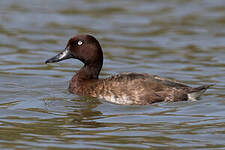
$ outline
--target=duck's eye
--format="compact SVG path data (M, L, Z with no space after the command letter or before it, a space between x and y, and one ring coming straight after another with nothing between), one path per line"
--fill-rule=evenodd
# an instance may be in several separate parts
M83 42L82 41L78 41L77 43L79 46L83 44Z

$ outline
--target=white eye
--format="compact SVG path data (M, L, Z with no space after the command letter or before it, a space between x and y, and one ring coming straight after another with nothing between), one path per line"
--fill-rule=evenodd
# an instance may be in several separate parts
M79 42L76 44L81 45L84 43L82 41L77 41Z

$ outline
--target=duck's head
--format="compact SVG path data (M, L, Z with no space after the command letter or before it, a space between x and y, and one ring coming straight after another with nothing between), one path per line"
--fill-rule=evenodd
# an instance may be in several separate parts
M63 60L72 58L77 59L81 61L86 65L102 65L103 61L103 55L101 47L97 39L90 35L78 35L71 38L70 39L67 43L66 48L61 52L55 56L47 60L45 63L53 63L58 62Z

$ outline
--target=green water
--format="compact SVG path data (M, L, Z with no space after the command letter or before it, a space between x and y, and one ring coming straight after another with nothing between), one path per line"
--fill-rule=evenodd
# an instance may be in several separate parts
M106 1L100 0L62 0L0 0L0 149L8 150L15 149L21 150L40 149L56 150L61 149L105 149L109 150L118 149L130 150L153 149L225 149L225 61L225 0L201 0L197 1L177 0L165 1L157 0L110 0ZM101 74L102 78L121 72L144 72L177 79L193 86L216 83L216 85L206 92L200 101L194 102L162 103L146 106L124 106L107 103L102 100L76 96L67 92L68 82L76 71L83 65L78 61L68 60L55 64L45 65L45 60L53 56L64 48L68 39L72 36L81 33L88 33L93 35L101 42L104 52L104 65Z

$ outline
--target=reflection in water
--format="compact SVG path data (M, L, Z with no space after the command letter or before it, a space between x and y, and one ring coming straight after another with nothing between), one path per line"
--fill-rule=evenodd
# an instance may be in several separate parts
M67 114L68 119L72 121L71 122L75 124L76 127L89 128L96 128L105 127L104 123L99 123L95 121L103 117L101 112L97 110L96 111L96 107L101 103L99 101L93 98L88 98L84 97L80 100L79 101L79 108L75 107L71 107L74 109L73 112ZM71 101L73 101L77 103L77 99L75 99Z
M209 1L208 0L196 1L177 0L167 1L160 0L156 1L136 0L128 1L110 0L106 2L101 0L89 1L55 0L54 2L49 0L43 1L9 0L0 2L0 107L0 149L91 149L208 149L224 149L224 130L224 106L225 72L224 49L225 45L224 14L224 0ZM71 61L50 65L45 65L44 61L63 49L69 37L79 33L89 33L97 37L102 44L105 58L101 78L120 72L141 72L150 73L183 81L193 86L216 83L216 85L205 94L199 102L162 103L149 106L124 106L107 103L102 100L81 97L71 94L67 91L68 83L74 72L80 68L82 64L78 61Z

